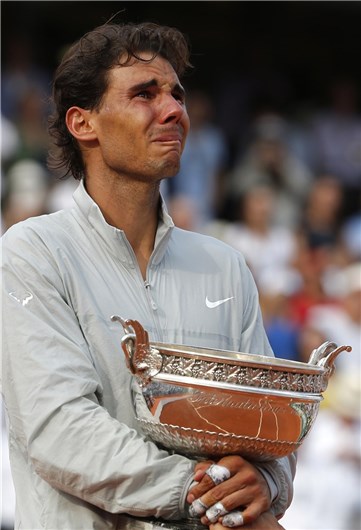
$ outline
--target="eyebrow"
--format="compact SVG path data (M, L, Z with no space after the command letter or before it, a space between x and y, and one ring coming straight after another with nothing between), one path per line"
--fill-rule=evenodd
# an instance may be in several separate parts
M151 80L144 82L138 84L131 87L130 89L133 93L134 92L145 90L149 88L155 87L159 87L158 81L155 79L151 79ZM171 92L175 92L181 96L185 97L185 89L178 83L176 83L173 88Z

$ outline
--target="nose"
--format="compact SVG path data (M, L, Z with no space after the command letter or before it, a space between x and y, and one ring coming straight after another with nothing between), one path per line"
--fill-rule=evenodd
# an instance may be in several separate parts
M189 123L189 119L185 105L185 104L180 101L170 94L165 96L162 102L159 118L161 123L173 123L184 122L187 124Z

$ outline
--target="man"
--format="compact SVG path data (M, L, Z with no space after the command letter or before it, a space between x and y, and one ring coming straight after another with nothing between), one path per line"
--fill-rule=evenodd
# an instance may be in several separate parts
M80 180L73 209L31 219L13 227L4 235L4 394L10 421L10 450L17 501L16 529L103 529L158 528L149 521L162 521L163 528L174 528L172 521L191 515L199 518L212 530L244 524L244 528L281 528L277 521L291 501L294 458L254 466L236 455L219 460L217 470L231 476L216 486L208 463L198 463L181 455L170 454L144 438L136 425L130 388L131 378L119 346L119 328L109 320L113 313L141 321L153 340L259 353L272 355L262 325L255 286L241 256L217 240L175 228L160 199L159 183L177 172L189 125L183 88L179 78L189 64L187 42L177 30L146 23L139 26L107 24L89 33L69 49L56 73L54 83L55 113L50 127L60 151L58 162ZM212 309L205 305L206 296L210 300L230 299ZM224 518L215 515L214 505L221 501Z

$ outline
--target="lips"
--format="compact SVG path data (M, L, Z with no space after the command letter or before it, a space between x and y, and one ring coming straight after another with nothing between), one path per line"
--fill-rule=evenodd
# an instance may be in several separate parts
M177 131L171 130L173 131L162 131L161 133L157 133L154 137L152 141L155 142L169 143L173 143L177 142L181 143L183 139L183 131L175 130Z
M178 135L167 135L165 136L158 137L153 141L160 142L181 142L182 138Z

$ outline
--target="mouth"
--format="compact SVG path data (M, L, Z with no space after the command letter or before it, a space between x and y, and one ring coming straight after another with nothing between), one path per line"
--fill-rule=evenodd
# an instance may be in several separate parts
M152 141L156 143L160 143L170 145L182 145L183 135L179 130L174 131L174 130L171 131L163 131L155 136Z
M160 137L153 140L154 143L163 144L169 146L177 145L175 146L181 146L182 142L182 140L179 136L175 137L176 136L163 136L165 137Z

